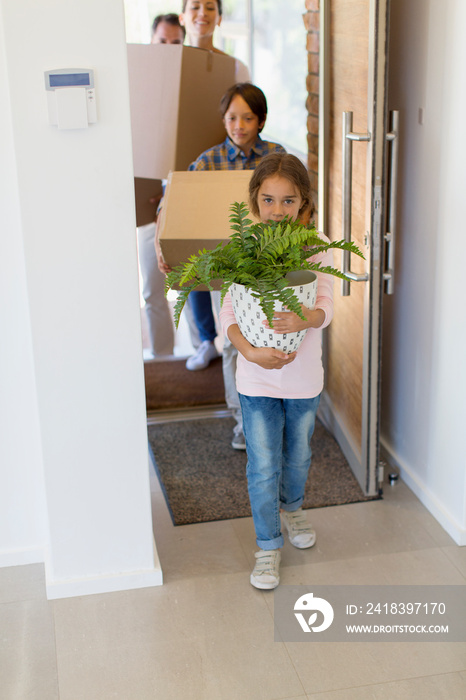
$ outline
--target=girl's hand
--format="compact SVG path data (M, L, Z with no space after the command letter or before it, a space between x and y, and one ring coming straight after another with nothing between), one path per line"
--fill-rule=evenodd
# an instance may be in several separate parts
M237 324L231 324L228 329L227 334L231 342L244 357L247 361L255 363L265 369L280 369L286 365L291 363L296 357L297 353L295 352L288 354L276 349L263 347L257 348L251 345L241 333Z
M273 329L270 325L267 320L263 321L263 325L267 328L272 330L277 333L284 333L295 332L311 328L319 328L323 323L325 319L325 314L321 309L311 310L301 304L301 308L306 320L301 319L298 315L292 312L274 312Z
M297 353L295 352L288 354L274 348L258 348L251 346L248 350L246 358L249 362L253 362L265 369L280 369L286 365L291 363L296 357Z

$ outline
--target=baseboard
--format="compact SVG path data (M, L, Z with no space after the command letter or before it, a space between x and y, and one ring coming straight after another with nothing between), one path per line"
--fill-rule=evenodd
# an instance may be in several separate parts
M455 542L458 546L466 546L466 529L451 516L442 503L423 482L421 482L417 475L396 452L396 451L388 441L382 437L381 444L391 464L399 469L401 478Z
M153 544L154 567L148 570L130 572L119 574L111 574L100 576L55 581L51 579L47 573L52 569L46 565L46 589L47 599L55 599L114 592L159 586L163 585L163 575L154 539Z
M45 558L43 548L26 548L22 549L8 550L0 551L0 568L32 564L43 563Z
M346 430L342 422L340 421L330 398L325 389L322 394L317 415L326 429L334 436L344 454L347 461L363 492L366 493L366 475L361 473L361 459L360 450L354 443L351 437ZM366 494L370 496L375 494Z
M113 592L158 586L162 585L163 581L161 568L148 571L134 572L126 574L107 575L100 577L67 580L61 581L51 581L46 577L46 591L48 599L66 598L79 596Z

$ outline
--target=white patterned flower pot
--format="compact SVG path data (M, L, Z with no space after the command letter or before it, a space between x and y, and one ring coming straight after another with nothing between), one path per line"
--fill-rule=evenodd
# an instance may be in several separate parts
M230 287L231 298L236 320L243 336L255 347L273 347L288 354L297 350L305 336L307 329L283 334L275 332L271 329L266 328L262 323L267 319L259 304L259 300L251 295L250 290L242 285L234 283ZM317 292L317 277L312 271L308 270L289 272L287 277L290 281L290 285L293 289L300 302L310 309L314 309ZM279 302L275 302L275 311L289 311Z

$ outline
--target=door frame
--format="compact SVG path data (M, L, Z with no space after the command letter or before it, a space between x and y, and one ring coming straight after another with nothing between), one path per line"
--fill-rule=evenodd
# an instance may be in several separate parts
M365 282L354 282L350 284L365 284L364 303L364 338L362 427L361 444L357 445L334 410L329 395L324 391L321 403L321 415L326 425L336 437L365 495L373 496L380 493L383 480L383 468L379 465L381 360L382 298L384 276L383 263L385 233L387 100L389 7L389 0L371 0L369 20L369 53L368 72L375 77L369 81L367 108L367 134L371 136L367 146L366 188L366 222L370 226L366 232L369 280ZM322 0L320 11L319 180L319 228L325 232L328 228L329 135L330 44L330 0ZM382 100L377 99L377 85L384 87ZM327 348L324 340L324 359Z

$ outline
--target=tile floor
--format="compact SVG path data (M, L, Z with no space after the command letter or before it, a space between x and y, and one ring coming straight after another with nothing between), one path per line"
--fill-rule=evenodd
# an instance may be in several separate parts
M255 549L252 520L246 519L173 527L156 475L151 471L154 531L165 580L163 587L51 601L45 599L44 571L41 564L0 570L0 699L5 700L150 700L453 700L466 699L466 643L274 643L272 592L260 592L248 584ZM281 571L283 584L466 584L466 548L458 548L402 482L387 487L384 500L315 510L311 514L319 537L315 549L298 551L285 544Z

